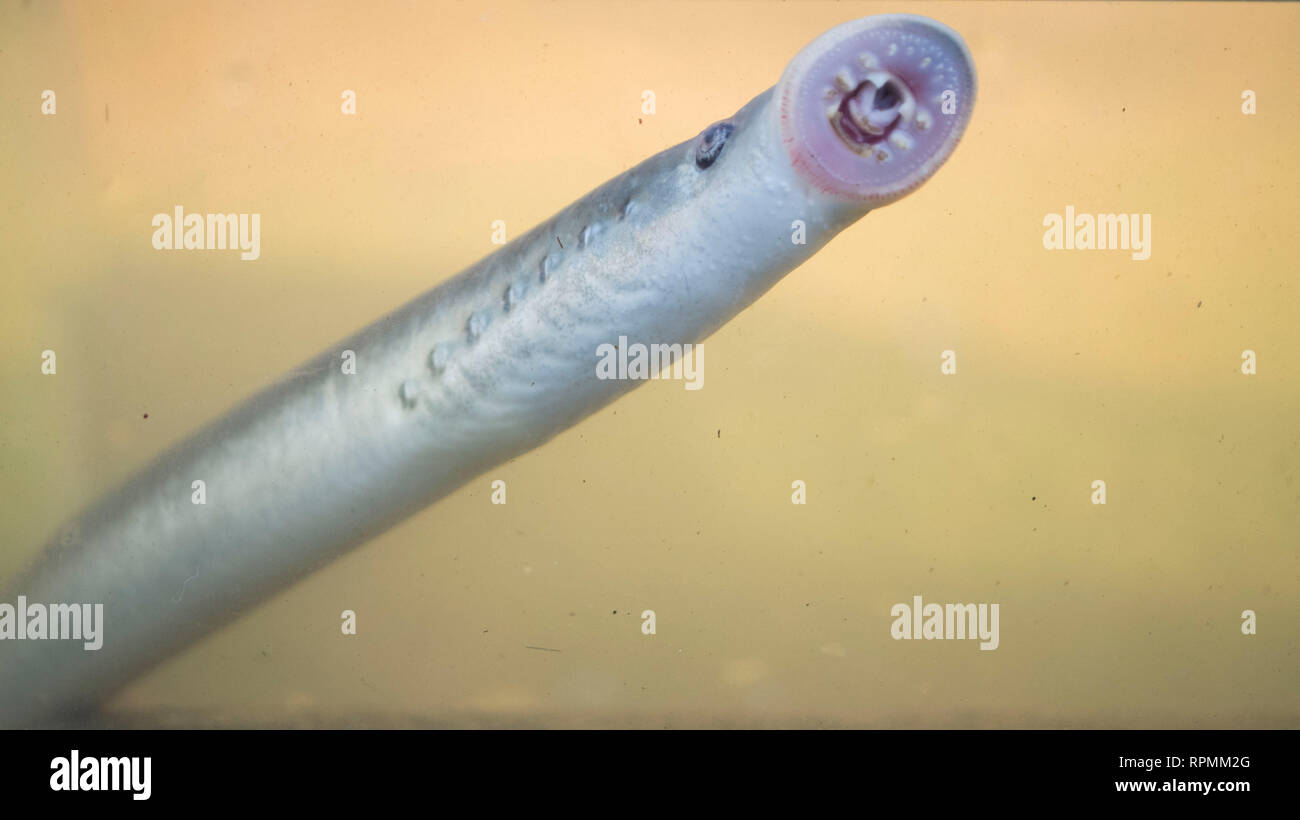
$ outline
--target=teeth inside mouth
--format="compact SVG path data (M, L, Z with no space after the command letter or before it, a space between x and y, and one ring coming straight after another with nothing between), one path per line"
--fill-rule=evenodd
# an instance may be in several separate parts
M884 71L870 71L864 79L856 83L849 69L841 69L836 75L833 88L826 91L825 98L832 103L827 111L828 118L840 138L846 145L859 154L876 156L881 162L888 158L888 153L876 150L874 146L890 137L896 128L909 122L915 113L915 103L907 88L896 78ZM890 140L897 149L906 150L911 147L911 140Z

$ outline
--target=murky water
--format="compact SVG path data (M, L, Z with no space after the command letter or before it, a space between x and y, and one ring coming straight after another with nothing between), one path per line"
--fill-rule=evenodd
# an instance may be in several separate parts
M332 6L316 4L13 4L0 8L0 134L7 149L0 170L0 582L15 575L67 517L185 435L310 356L489 252L494 219L515 237L608 178L733 111L776 81L787 60L817 34L853 16L913 9L961 31L976 58L981 92L971 127L952 161L915 195L866 217L709 341L705 390L655 380L538 450L501 467L302 582L128 687L109 704L109 722L157 725L1300 726L1300 483L1300 347L1295 143L1300 9L1289 5L929 3L916 7L804 3L559 3ZM179 204L192 211L261 213L261 256L153 250L151 218ZM923 602L998 604L998 648L970 640L894 640L892 607ZM1121 250L1045 250L1045 216L1076 213L1151 215L1149 259ZM341 635L341 611L356 612L358 635ZM41 115L42 90L57 92L57 114ZM57 376L40 373L45 349L57 351ZM357 115L340 114L343 90L355 90ZM496 479L507 482L508 504L490 503ZM1257 635L1243 635L1243 610L1255 612ZM654 611L656 635L642 634L644 611Z

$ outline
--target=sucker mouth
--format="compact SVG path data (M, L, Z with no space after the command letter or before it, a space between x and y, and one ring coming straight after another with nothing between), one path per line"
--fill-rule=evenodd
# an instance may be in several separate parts
M909 194L930 177L954 150L969 122L977 91L972 56L959 34L936 21L914 15L896 14L869 17L844 23L810 42L788 65L776 90L781 134L795 170L816 190L853 202L866 202L874 208Z
M863 155L876 154L881 161L888 158L888 152L877 152L875 146L888 139L898 126L910 124L917 108L913 96L903 82L888 72L873 71L847 93L841 94L851 81L846 70L836 76L836 88L829 91L826 96L832 99L839 97L838 104L833 104L827 111L828 118L836 134L851 150ZM910 145L910 141L896 140L903 145Z

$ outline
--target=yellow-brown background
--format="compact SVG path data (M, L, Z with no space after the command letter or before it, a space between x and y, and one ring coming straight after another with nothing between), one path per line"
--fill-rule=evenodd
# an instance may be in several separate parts
M976 59L981 92L967 138L946 167L921 191L857 224L708 342L704 391L654 381L535 452L502 467L274 599L124 690L112 708L190 722L437 722L548 725L913 725L1298 726L1300 350L1296 215L1300 9L1292 5L967 3L80 3L0 5L0 579L12 577L63 519L206 420L326 346L489 252L492 219L517 235L611 176L733 111L774 81L795 51L837 22L903 9L936 17L963 33ZM241 263L233 252L154 252L150 217L179 203L189 210L262 213L262 259ZM983 653L971 642L893 642L888 608L916 593L933 602L999 602L1002 647ZM1152 213L1153 257L1138 263L1122 252L1045 252L1041 219L1072 204L1081 211ZM340 637L338 613L357 610L360 635ZM488 503L490 479L508 481L509 505ZM957 350L959 375L939 375L941 350ZM40 351L57 350L58 376L40 376ZM1239 613L1259 612L1259 635L1240 635ZM789 503L791 480L809 482L808 506ZM658 612L658 636L640 635L638 613ZM1091 480L1108 481L1109 504L1089 504ZM358 116L339 114L341 90L358 92ZM1244 348L1259 353L1258 376L1238 373ZM40 92L57 91L58 115L40 115ZM1258 93L1258 116L1241 115L1241 90ZM640 115L641 90L656 91L658 114Z

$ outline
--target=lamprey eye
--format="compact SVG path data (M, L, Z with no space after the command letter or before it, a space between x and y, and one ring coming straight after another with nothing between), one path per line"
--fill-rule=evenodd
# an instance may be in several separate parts
M729 122L718 122L705 129L700 136L697 148L695 161L698 168L702 170L709 168L717 159L734 129L734 125Z

